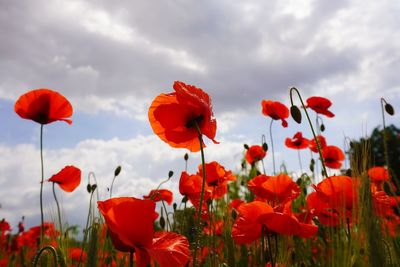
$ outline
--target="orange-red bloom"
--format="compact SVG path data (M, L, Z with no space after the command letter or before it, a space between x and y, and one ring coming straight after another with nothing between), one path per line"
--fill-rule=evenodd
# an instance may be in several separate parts
M196 124L198 125L201 133L217 143L214 139L216 134L216 121L213 114L211 100L209 96L203 90L192 85L187 85L181 81L176 81L173 86L175 92L167 94L161 94L154 99L148 111L149 120L154 133L158 135L163 141L173 147L182 148L186 148L195 153L200 150L200 146Z
M293 137L292 139L286 137L285 144L288 148L297 149L299 149L298 150L307 148L309 146L310 140L307 139L303 137L301 132L297 132Z
M321 135L319 135L318 134L317 139L319 143L320 147L321 150L325 148L327 145L327 143L325 137ZM318 153L317 143L316 143L315 139L311 139L309 145L310 150L315 153Z
M327 109L332 105L332 104L330 100L322 97L314 96L315 97L311 97L306 100L307 104L307 107L311 108L313 110L317 113L325 115L331 118L335 116L332 112Z
M269 116L270 117L274 120L281 120L282 122L282 126L287 128L288 124L286 120L289 116L289 109L283 104L281 102L268 100L262 100L261 105L262 103L262 112L265 116Z
M325 165L330 168L334 169L338 169L341 167L342 163L342 162L345 158L345 156L341 149L336 146L327 146L322 150L322 154L324 161Z
M57 92L47 89L37 89L28 92L20 96L16 102L14 108L15 112L21 117L25 119L29 119L41 124L46 124L51 123L55 121L61 120L71 124L73 120L67 119L72 116L73 109L69 101L63 96Z
M181 175L179 185L179 190L181 194L187 197L196 209L199 209L200 203L200 199L202 183L202 178L199 174L190 175L186 172L182 172ZM202 204L203 215L208 216L208 209L206 203L207 200L211 198L212 193L212 189L206 183L205 188L204 196L204 200Z
M156 202L161 201L165 201L169 204L167 205L171 205L173 200L173 194L170 190L164 189L160 189L156 190L151 190L150 192L147 196L143 196L144 199L148 199L152 200Z
M254 145L250 147L249 148L246 152L246 159L249 164L252 164L263 159L266 155L266 151L264 151L263 147L258 145Z
M274 205L281 205L297 197L300 193L300 189L298 185L292 180L290 176L282 173L276 176L272 176L264 182L261 186L266 194L262 197Z
M82 248L70 248L69 251L69 257L75 265L79 263L81 259L81 254L82 256L82 262L86 262L87 257L87 253L83 251L82 252Z
M235 243L239 245L244 244L248 244L260 238L261 234L262 225L259 221L260 216L264 214L273 212L273 208L269 205L263 202L259 201L253 201L253 202L242 204L238 207L238 216L235 221L232 230L232 238L234 239Z
M104 201L98 201L98 207L104 218L109 229L111 238L115 247L124 252L135 252L137 262L137 266L146 266L150 262L150 258L154 259L161 267L184 266L189 260L189 245L188 241L185 237L175 233L160 232L154 233L153 223L158 214L154 211L156 202L149 200L143 200L126 197L121 198L115 198Z
M368 176L371 178L372 182L376 182L389 181L389 174L387 169L383 167L379 167L373 167L368 170Z
M61 188L62 189L67 192L71 192L75 190L79 185L81 180L81 170L78 168L74 166L66 166L59 172L51 177L48 181L51 182L57 183Z

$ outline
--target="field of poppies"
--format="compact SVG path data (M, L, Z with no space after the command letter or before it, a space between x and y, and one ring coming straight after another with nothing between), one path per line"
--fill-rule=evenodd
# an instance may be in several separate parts
M148 120L155 134L172 148L184 148L193 153L200 153L202 159L195 174L180 169L179 197L163 187L173 175L171 171L165 181L141 198L137 196L113 197L112 193L115 179L121 171L120 165L115 169L113 183L110 187L110 199L98 199L97 184L93 179L87 186L90 203L83 238L79 240L69 233L74 230L63 219L56 194L72 193L81 183L81 169L68 165L51 177L44 177L43 130L47 124L62 121L72 124L72 106L64 96L50 89L36 89L23 94L15 103L15 111L21 118L35 121L40 127L40 147L41 173L39 189L41 224L25 230L23 218L14 232L5 217L0 223L0 266L158 266L162 267L197 266L254 266L400 266L400 202L398 180L389 159L385 122L382 131L385 164L378 166L368 157L372 148L369 142L349 142L349 169L343 169L345 154L340 147L331 144L323 135L325 125L320 122L322 117L328 125L330 118L335 116L330 109L331 101L321 96L311 96L304 101L299 90L293 87L289 90L290 108L277 101L261 100L260 112L270 124L268 136L259 144L244 144L241 172L234 173L215 161L205 161L206 146L216 146L217 121L213 114L211 98L206 92L195 86L176 81L173 85L173 92L160 94L153 99L148 111ZM302 174L294 176L275 162L273 127L287 127L289 116L298 124L308 124L313 135L308 139L300 132L285 140L286 149L307 150L311 157L311 162L303 162L299 152L299 164ZM52 186L57 215L54 221L45 218L43 208L43 186ZM381 97L383 120L395 112L393 106ZM266 173L263 160L267 155L273 159L270 173ZM337 175L330 176L331 169L336 170ZM190 154L186 154L182 160L187 161Z

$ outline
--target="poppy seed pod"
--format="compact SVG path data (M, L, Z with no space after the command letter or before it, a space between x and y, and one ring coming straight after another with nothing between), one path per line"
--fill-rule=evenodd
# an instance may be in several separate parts
M293 119L299 124L301 123L302 116L300 111L299 109L296 105L292 105L290 109L290 113Z
M121 171L122 167L121 169L121 166L118 166L115 170L114 175L115 177L119 175Z
M267 152L268 150L268 144L264 142L262 145L263 150Z
M394 115L394 109L392 105L388 103L385 104L385 109L388 114L392 116Z

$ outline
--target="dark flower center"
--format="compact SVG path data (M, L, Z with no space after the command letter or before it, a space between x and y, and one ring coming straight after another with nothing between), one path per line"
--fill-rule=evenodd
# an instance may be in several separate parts
M195 127L196 123L198 125L203 121L204 117L205 116L201 115L199 116L189 120L185 125L185 127L189 129Z

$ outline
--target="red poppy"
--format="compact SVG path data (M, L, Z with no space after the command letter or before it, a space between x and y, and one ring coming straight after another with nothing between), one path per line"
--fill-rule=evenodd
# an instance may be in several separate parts
M81 254L82 256L82 262L86 262L87 257L87 253L83 251L82 252L82 248L70 248L69 251L69 257L72 261L74 263L79 263L81 260Z
M232 209L238 210L239 206L245 203L243 200L239 199L234 199L234 201L233 199L229 205L229 208Z
M324 160L325 165L330 168L334 169L338 169L342 166L342 162L345 158L345 156L341 149L336 146L326 146L322 151L322 156Z
M66 192L71 192L75 190L79 185L81 181L81 170L78 168L74 166L66 166L59 172L51 177L51 178L47 181L56 183Z
M268 100L262 100L261 105L262 103L262 112L265 116L269 116L270 117L274 120L281 120L282 122L282 126L287 128L288 124L286 120L289 116L289 109L283 104L281 102Z
M46 124L51 123L55 121L61 120L71 124L72 120L66 118L72 117L73 109L69 101L63 96L57 92L47 89L37 89L28 92L20 96L16 102L14 108L15 112L21 117L25 119L29 119L41 124Z
M190 175L186 172L182 172L180 179L179 186L179 190L181 194L187 197L196 209L198 209L200 205L200 199L202 183L202 178L199 174ZM202 205L203 214L206 218L208 215L208 209L206 203L207 200L211 198L212 194L212 189L206 184L205 188L204 197Z
M238 216L235 221L232 228L232 238L234 239L235 243L239 245L244 244L248 244L260 238L261 236L262 225L259 221L259 217L264 214L273 212L273 208L267 204L263 202L259 201L254 201L246 204L241 204L238 209Z
M318 233L318 228L316 225L312 224L301 223L295 216L289 214L278 212L264 214L260 216L259 221L263 224L270 230L282 235L293 235L305 238L309 238L314 236Z
M317 138L321 150L325 148L327 145L327 143L325 137L321 135L318 135ZM311 139L309 145L310 150L315 153L319 153L318 151L317 144L315 140L316 139Z
M316 113L326 115L326 116L331 118L335 116L332 112L327 109L332 105L332 104L330 100L322 97L314 96L315 97L311 97L306 100L307 104L306 108L307 107L308 107L315 111Z
M264 151L263 147L258 145L254 145L250 147L249 148L246 153L246 159L249 164L252 164L263 159L266 155L266 151Z
M341 217L339 215L338 211L332 208L330 204L326 201L326 199L320 197L317 192L313 192L308 195L306 200L308 209L310 210L313 215L317 216L321 224L329 226L335 226L340 225L341 221Z
M255 177L248 181L247 186L249 190L255 194L258 198L262 199L266 200L265 199L267 195L266 188L265 190L262 186L262 184L268 180L271 176L267 176L267 175L262 174Z
M382 167L373 167L368 170L368 175L371 179L372 181L376 183L377 182L388 181L390 180L388 171L386 168Z
M317 192L318 198L328 203L330 207L338 210L349 209L351 210L355 201L357 200L357 193L358 181L353 178L346 176L332 176L325 179L316 186L313 186Z
M207 93L201 89L191 85L187 85L181 81L176 81L173 87L175 92L167 94L161 94L154 99L149 109L148 115L151 126L154 132L165 142L173 147L182 148L186 148L195 153L200 150L200 146L196 124L198 125L201 133L217 143L214 139L216 134L216 121L213 114L211 100Z
M224 167L217 162L213 161L205 164L206 174L206 181L209 188L212 192L211 196L214 199L219 199L223 197L227 192L228 181L235 181L236 177L232 173L231 171L227 171ZM199 165L198 170L199 168L198 175L202 177L203 175L202 165Z
M143 196L144 199L148 199L152 200L156 202L161 201L165 201L169 204L167 205L171 205L173 200L173 194L170 190L164 189L160 189L156 190L151 190L150 192L147 196Z
M175 233L154 233L153 224L157 214L154 210L155 208L155 202L150 200L142 200L128 197L111 199L104 201L98 201L98 207L104 218L109 229L111 238L115 247L124 252L135 252L135 256L137 261L137 266L147 266L151 257L162 267L183 266L189 261L189 243L185 237Z
M308 147L310 142L311 141L303 137L301 132L297 132L293 137L292 139L286 137L285 144L288 148L297 149L304 149Z
M264 198L269 201L275 205L281 205L297 197L300 193L300 189L298 185L292 180L290 176L282 173L277 176L272 176L264 182L261 186L264 190L265 194Z

